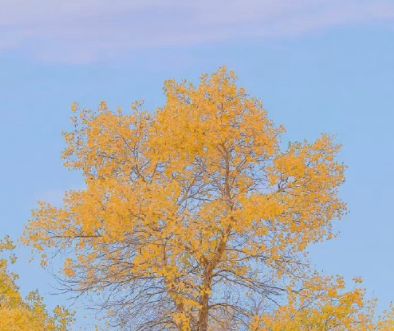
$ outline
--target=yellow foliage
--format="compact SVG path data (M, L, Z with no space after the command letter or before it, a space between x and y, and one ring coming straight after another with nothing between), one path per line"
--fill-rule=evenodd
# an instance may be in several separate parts
M302 289L298 291L289 290L288 300L288 304L282 306L275 311L268 312L259 316L255 316L252 320L250 326L250 331L297 331L301 330L310 331L394 331L394 310L386 313L379 319L375 316L375 302L366 300L362 289L356 288L350 291L346 291L344 282L342 278L332 278L315 276L304 282ZM359 283L359 279L355 282Z
M17 275L9 272L8 269L9 260L5 258L0 259L0 331L66 331L72 320L72 315L66 310L60 306L56 307L52 315L48 313L42 299L37 292L31 292L26 299L22 297L16 284ZM0 252L15 249L12 242L8 237L0 243ZM15 257L10 257L11 264L15 261Z

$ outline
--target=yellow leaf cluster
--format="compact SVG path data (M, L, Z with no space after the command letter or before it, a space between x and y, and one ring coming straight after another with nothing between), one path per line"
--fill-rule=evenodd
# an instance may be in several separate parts
M11 260L4 258L0 259L0 331L40 331L44 330L51 331L67 331L73 319L72 314L65 309L59 306L55 308L53 314L48 313L42 299L37 292L31 292L26 299L22 297L16 284L17 275L8 271L8 266L9 262L13 263L15 260L11 256ZM14 249L12 241L8 237L0 243L0 251L2 252Z
M357 288L350 290L346 290L343 278L321 277L316 275L305 282L300 290L289 289L288 303L282 306L275 311L256 316L252 320L250 326L250 331L297 331L301 330L310 331L389 331L394 330L394 310L389 311L379 318L375 316L375 302L366 300L364 290Z

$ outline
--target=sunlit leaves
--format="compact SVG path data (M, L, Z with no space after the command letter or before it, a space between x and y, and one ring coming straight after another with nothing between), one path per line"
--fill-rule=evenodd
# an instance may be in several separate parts
M250 331L296 331L300 330L313 331L319 331L323 330L332 331L388 331L393 330L394 325L393 312L389 311L378 319L375 314L376 302L365 299L365 294L363 290L359 288L355 288L352 290L346 290L344 280L339 277L335 278L325 277L314 275L303 283L301 289L289 288L288 299L288 303L280 307L274 312L268 312L259 316L255 316L250 325ZM356 283L360 283L360 279L357 279Z
M73 315L61 306L56 307L52 314L48 313L45 305L42 299L37 292L30 292L26 298L23 298L16 283L18 276L8 270L8 265L15 262L15 257L11 256L9 258L3 257L0 261L0 331L40 331L44 330L51 331L67 331L73 319ZM8 252L13 250L15 246L7 236L0 244L0 251L4 257Z

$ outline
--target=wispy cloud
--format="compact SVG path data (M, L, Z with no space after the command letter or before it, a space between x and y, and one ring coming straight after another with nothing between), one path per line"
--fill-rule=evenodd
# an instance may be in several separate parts
M247 38L263 39L301 36L339 26L380 22L389 22L394 20L394 5L393 1L373 0L204 0L197 1L175 0L0 0L0 53L15 50L23 51L27 55L43 59L78 62L93 61L119 57L142 49L172 46L189 46L224 41L238 41Z

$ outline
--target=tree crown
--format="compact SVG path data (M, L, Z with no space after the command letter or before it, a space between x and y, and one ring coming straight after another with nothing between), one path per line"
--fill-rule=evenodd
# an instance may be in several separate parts
M338 194L338 189L344 180L344 165L335 159L339 149L325 134L314 142L290 143L287 149L281 148L280 137L285 131L271 122L260 100L250 97L243 88L237 87L235 74L222 68L212 75L203 75L198 86L185 82L168 81L165 85L166 104L154 113L143 112L137 103L131 113L110 111L104 102L96 112L74 106L74 131L64 134L68 146L64 153L66 167L82 171L85 181L85 189L67 192L62 208L41 202L26 230L25 241L40 251L48 249L71 249L72 253L65 263L64 272L71 289L83 292L111 293L103 305L107 308L117 307L117 323L122 324L132 320L133 325L148 329L173 328L207 330L208 325L223 326L229 320L240 327L247 325L263 302L270 307L285 293L288 282L306 276L302 254L310 244L332 237L332 220L339 219L346 209Z

